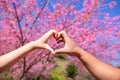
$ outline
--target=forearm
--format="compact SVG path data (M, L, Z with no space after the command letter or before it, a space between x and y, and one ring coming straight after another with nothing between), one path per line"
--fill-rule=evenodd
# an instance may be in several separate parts
M1 72L7 69L13 65L17 62L22 58L26 56L30 51L34 50L34 46L32 45L35 43L31 42L27 44L22 47L19 48L15 50L0 57L0 72Z
M77 48L77 52L79 53L79 57L78 55L79 58L90 72L98 79L101 80L120 80L120 70L119 69L109 65L101 61L92 55L88 53L84 50L80 48Z

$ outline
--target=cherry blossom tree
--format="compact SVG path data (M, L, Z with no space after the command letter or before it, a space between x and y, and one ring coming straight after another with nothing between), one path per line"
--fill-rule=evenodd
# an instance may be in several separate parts
M1 0L0 3L0 12L1 10L0 17L0 55L6 54L7 53L19 47L24 45L29 42L35 40L41 36L46 32L51 29L54 29L58 31L65 30L66 30L69 36L81 47L97 57L106 62L110 64L115 61L119 61L119 58L116 59L116 54L118 54L120 45L119 38L120 40L120 16L117 16L111 17L109 13L103 12L101 11L104 9L113 9L116 4L117 6L117 2L113 1L107 4L104 3L104 0L82 0L84 1L76 0ZM51 62L54 57L55 56L51 55L49 51L43 50L37 50L33 52L32 52L26 57L22 60L20 61L14 66L11 69L13 76L19 76L20 80L23 79L27 79L32 78L31 76L35 75L39 78L43 72L48 71L54 64ZM48 43L49 43L52 48L57 49L64 45L55 43L55 39L51 38ZM71 60L75 61L77 66L79 62L79 61L72 57L67 57ZM79 70L83 69L83 68L82 64L79 64ZM76 4L77 3L82 3L82 5L79 4L79 6L74 4Z

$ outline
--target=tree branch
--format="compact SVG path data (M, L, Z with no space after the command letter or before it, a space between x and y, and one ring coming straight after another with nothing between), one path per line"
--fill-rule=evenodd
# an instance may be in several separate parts
M46 0L43 5L41 9L37 15L36 16L32 24L33 26L35 24L41 13L44 9L48 2L48 0ZM32 29L32 26L31 27Z
M24 43L23 36L22 27L21 26L19 17L17 11L15 3L13 1L13 5L15 12L15 16L17 20L18 25L20 33L20 39L21 37L20 41L23 47Z
M12 3L15 11L15 16L17 20L18 25L20 33L20 41L23 47L24 43L23 35L22 28L20 22L20 21L17 11L15 3L14 2ZM23 66L23 73L21 77L20 76L20 80L24 77L26 68L26 58L24 56L23 61L24 61Z

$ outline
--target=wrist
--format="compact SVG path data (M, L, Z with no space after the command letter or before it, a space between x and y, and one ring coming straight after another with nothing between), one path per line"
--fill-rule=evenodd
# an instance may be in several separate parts
M30 44L32 48L33 49L37 49L37 45L36 41L31 41Z
M85 56L85 51L81 48L80 48L78 45L75 49L76 56L80 59L84 54Z
M78 46L74 48L74 53L77 58L81 57L80 56L79 50L80 48Z

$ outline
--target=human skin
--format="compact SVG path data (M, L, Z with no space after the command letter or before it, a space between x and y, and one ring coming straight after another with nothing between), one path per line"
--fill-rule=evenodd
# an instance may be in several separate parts
M1 72L9 68L17 62L22 58L26 56L27 56L28 53L36 49L47 49L53 53L56 54L63 53L63 54L65 53L71 56L75 56L76 57L80 60L82 61L82 62L85 66L97 79L102 80L120 80L120 69L117 68L109 65L103 62L92 55L84 50L77 46L71 38L67 35L65 31L62 31L58 33L54 30L52 30L48 32L42 36L42 37L35 41L33 41L13 51L2 56L0 56L0 72ZM53 36L54 34L54 36L57 41L57 42L61 42L61 41L65 43L65 46L62 48L54 51L47 43L48 39L52 36Z
M78 58L93 75L99 80L120 80L120 69L117 68L107 64L102 61L98 59L97 58L86 51L77 46L71 38L70 40L70 38L65 31L60 31L62 32L59 32L57 37L56 38L57 42L62 42L60 41L64 42L65 46L62 48L55 51L55 54L63 53L64 55L64 53L70 55L70 56L74 56Z
M28 54L32 51L36 49L46 49L52 52L53 54L54 52L54 51L47 43L48 39L52 36L58 33L54 30L50 30L49 32L45 33L42 37L35 41L30 42L27 44L15 50L4 55L0 56L0 72L2 72L14 65L16 63L22 58L26 56L28 55L26 54Z

